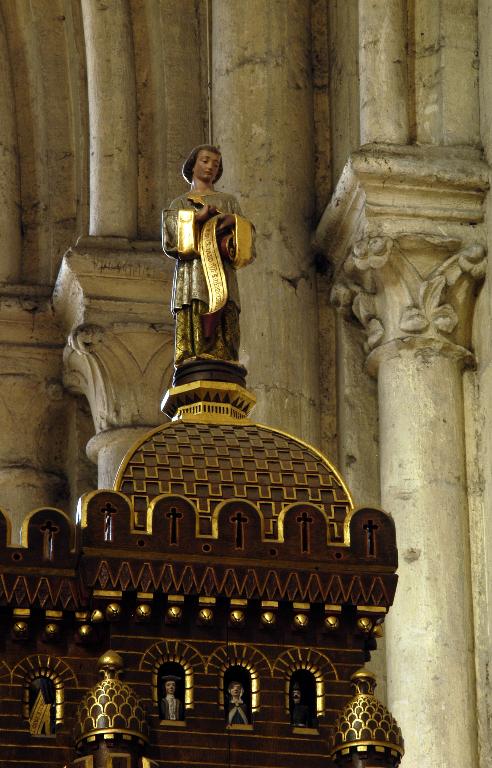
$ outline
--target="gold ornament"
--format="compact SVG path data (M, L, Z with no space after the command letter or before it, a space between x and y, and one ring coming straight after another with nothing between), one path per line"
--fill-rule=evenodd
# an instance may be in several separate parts
M170 605L167 609L165 616L165 622L168 624L176 624L180 622L182 618L183 611L181 606L177 605Z
M276 621L276 615L274 611L263 611L261 615L261 621L264 626L271 626L275 625Z
M102 611L98 609L94 609L96 610L93 610L90 618L91 623L96 624L100 623L104 621L104 615Z
M105 614L107 619L111 622L118 621L121 617L121 608L120 604L116 603L109 603L106 607Z
M99 669L118 670L123 669L124 663L121 655L115 651L109 650L99 657L98 664Z
M309 618L307 614L303 613L299 613L294 616L294 627L297 629L306 629L309 623Z
M151 618L152 610L150 605L146 603L138 604L135 611L135 617L137 621L142 622L148 621Z
M229 612L229 622L231 626L240 627L244 625L246 616L244 610L236 609Z
M57 623L48 623L45 627L45 635L48 640L55 640L59 639L60 633L60 629Z
M93 628L90 625L86 624L81 624L78 630L78 633L80 637L83 641L88 640L91 636L93 632Z
M24 639L28 637L29 628L27 622L20 620L14 622L12 629L13 636L17 639Z
M329 615L325 616L325 628L331 631L335 630L339 628L340 622L338 617L334 615Z
M373 626L373 622L367 617L363 616L358 619L357 624L358 629L362 631L363 633L367 634L371 632Z
M201 608L198 613L198 623L204 625L208 625L212 623L214 616L212 608Z

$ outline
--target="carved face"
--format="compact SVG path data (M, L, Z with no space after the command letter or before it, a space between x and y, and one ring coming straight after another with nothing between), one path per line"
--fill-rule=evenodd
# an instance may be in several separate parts
M292 696L293 702L298 705L301 701L301 692L299 688L294 688L292 692Z
M234 681L229 685L229 689L228 690L230 695L232 699L240 699L243 693L243 689L242 685L238 682Z
M193 169L193 178L205 183L206 184L213 184L219 170L220 160L220 155L217 154L208 150L199 150Z
M168 694L175 695L176 685L175 681L171 680L169 680L165 682L165 690L166 694Z

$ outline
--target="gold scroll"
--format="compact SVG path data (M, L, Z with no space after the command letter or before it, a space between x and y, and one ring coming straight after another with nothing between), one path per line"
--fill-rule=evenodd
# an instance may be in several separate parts
M219 217L215 215L205 223L201 232L199 249L208 290L209 298L209 313L213 313L223 308L227 301L228 297L227 284L221 256L217 243L216 232L216 227Z
M234 214L235 221L234 234L234 244L233 253L231 253L231 261L234 268L239 269L250 264L254 257L253 246L253 233L254 229L250 222L245 219L241 216Z
M219 214L208 220L202 229L200 239L199 250L209 295L209 313L213 313L223 308L227 301L228 297L226 277L216 237L216 228L219 218ZM228 251L230 260L235 270L244 267L253 260L253 229L251 224L241 216L233 214L235 222Z
M50 734L51 723L50 718L51 704L46 704L42 693L40 689L37 696L30 714L30 731L31 735L39 735L43 733Z

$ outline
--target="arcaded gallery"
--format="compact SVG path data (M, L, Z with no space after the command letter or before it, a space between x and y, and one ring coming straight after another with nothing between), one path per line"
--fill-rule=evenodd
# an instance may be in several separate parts
M492 768L492 293L487 250L492 237L489 163L492 159L492 0L0 0L0 766L13 768Z

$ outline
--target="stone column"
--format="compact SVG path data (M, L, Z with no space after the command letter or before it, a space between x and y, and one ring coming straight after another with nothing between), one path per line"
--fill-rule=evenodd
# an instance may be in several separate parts
M0 297L0 422L2 426L0 436L0 507L5 510L12 523L12 542L18 543L23 520L28 513L39 506L51 505L64 508L68 498L64 467L66 456L66 405L61 378L61 354L63 347L63 338L54 322L50 298L42 289L31 288L29 299L12 285L8 297Z
M479 87L478 69L487 55L487 44L483 49L478 40L477 9L484 3L476 0L465 0L437 3L433 0L425 0L421 2L408 4L412 17L409 27L409 70L412 74L413 86L412 96L415 126L415 139L422 144L450 145L479 147L481 142L480 132Z
M367 367L378 383L379 445L382 507L395 518L399 556L399 587L387 620L388 703L401 723L406 743L405 765L427 768L456 765L473 768L478 764L474 636L477 631L471 581L462 370L474 361L470 342L475 298L485 271L484 202L488 184L488 169L478 154L469 149L367 146L351 156L316 232L315 246L329 255L335 274L333 300L358 320L366 335Z
M359 59L361 144L373 142L382 142L404 144L408 141L409 132L408 119L407 58L406 0L386 0L382 3L371 0L359 0Z
M395 518L399 551L399 588L387 624L388 700L405 733L406 751L411 761L425 768L452 765L473 768L477 759L472 597L465 461L462 367L471 362L469 318L473 307L476 283L484 278L486 258L482 245L462 247L452 237L400 236L367 238L357 243L344 267L354 293L351 307L367 332L368 368L378 378L382 506ZM436 265L422 275L423 259Z
M137 228L137 140L135 78L130 12L127 0L105 0L104 4L92 0L81 0L86 48L89 108L90 156L90 235L134 238Z
M0 80L0 112L2 116L0 123L0 224L0 282L17 282L19 277L21 257L20 196L17 137L14 96L12 87L11 72L7 43L2 17L0 12L0 70L3 74Z
M315 276L309 249L310 223L313 214L314 142L310 46L310 3L305 0L213 0L212 87L213 138L223 151L224 175L219 186L238 195L245 214L254 222L257 232L257 262L238 274L241 293L242 360L249 371L248 385L255 391L259 401L252 416L257 420L294 432L315 445L319 442L318 387L318 343Z
M98 465L98 487L112 487L121 459L134 442L147 431L165 420L159 411L160 400L172 377L174 344L173 329L170 315L163 306L162 297L170 290L172 264L161 255L159 242L152 253L149 244L114 239L110 250L107 238L87 238L65 255L55 288L54 299L55 309L68 337L64 353L64 382L70 391L85 395L90 405L96 433L87 446L88 457Z

